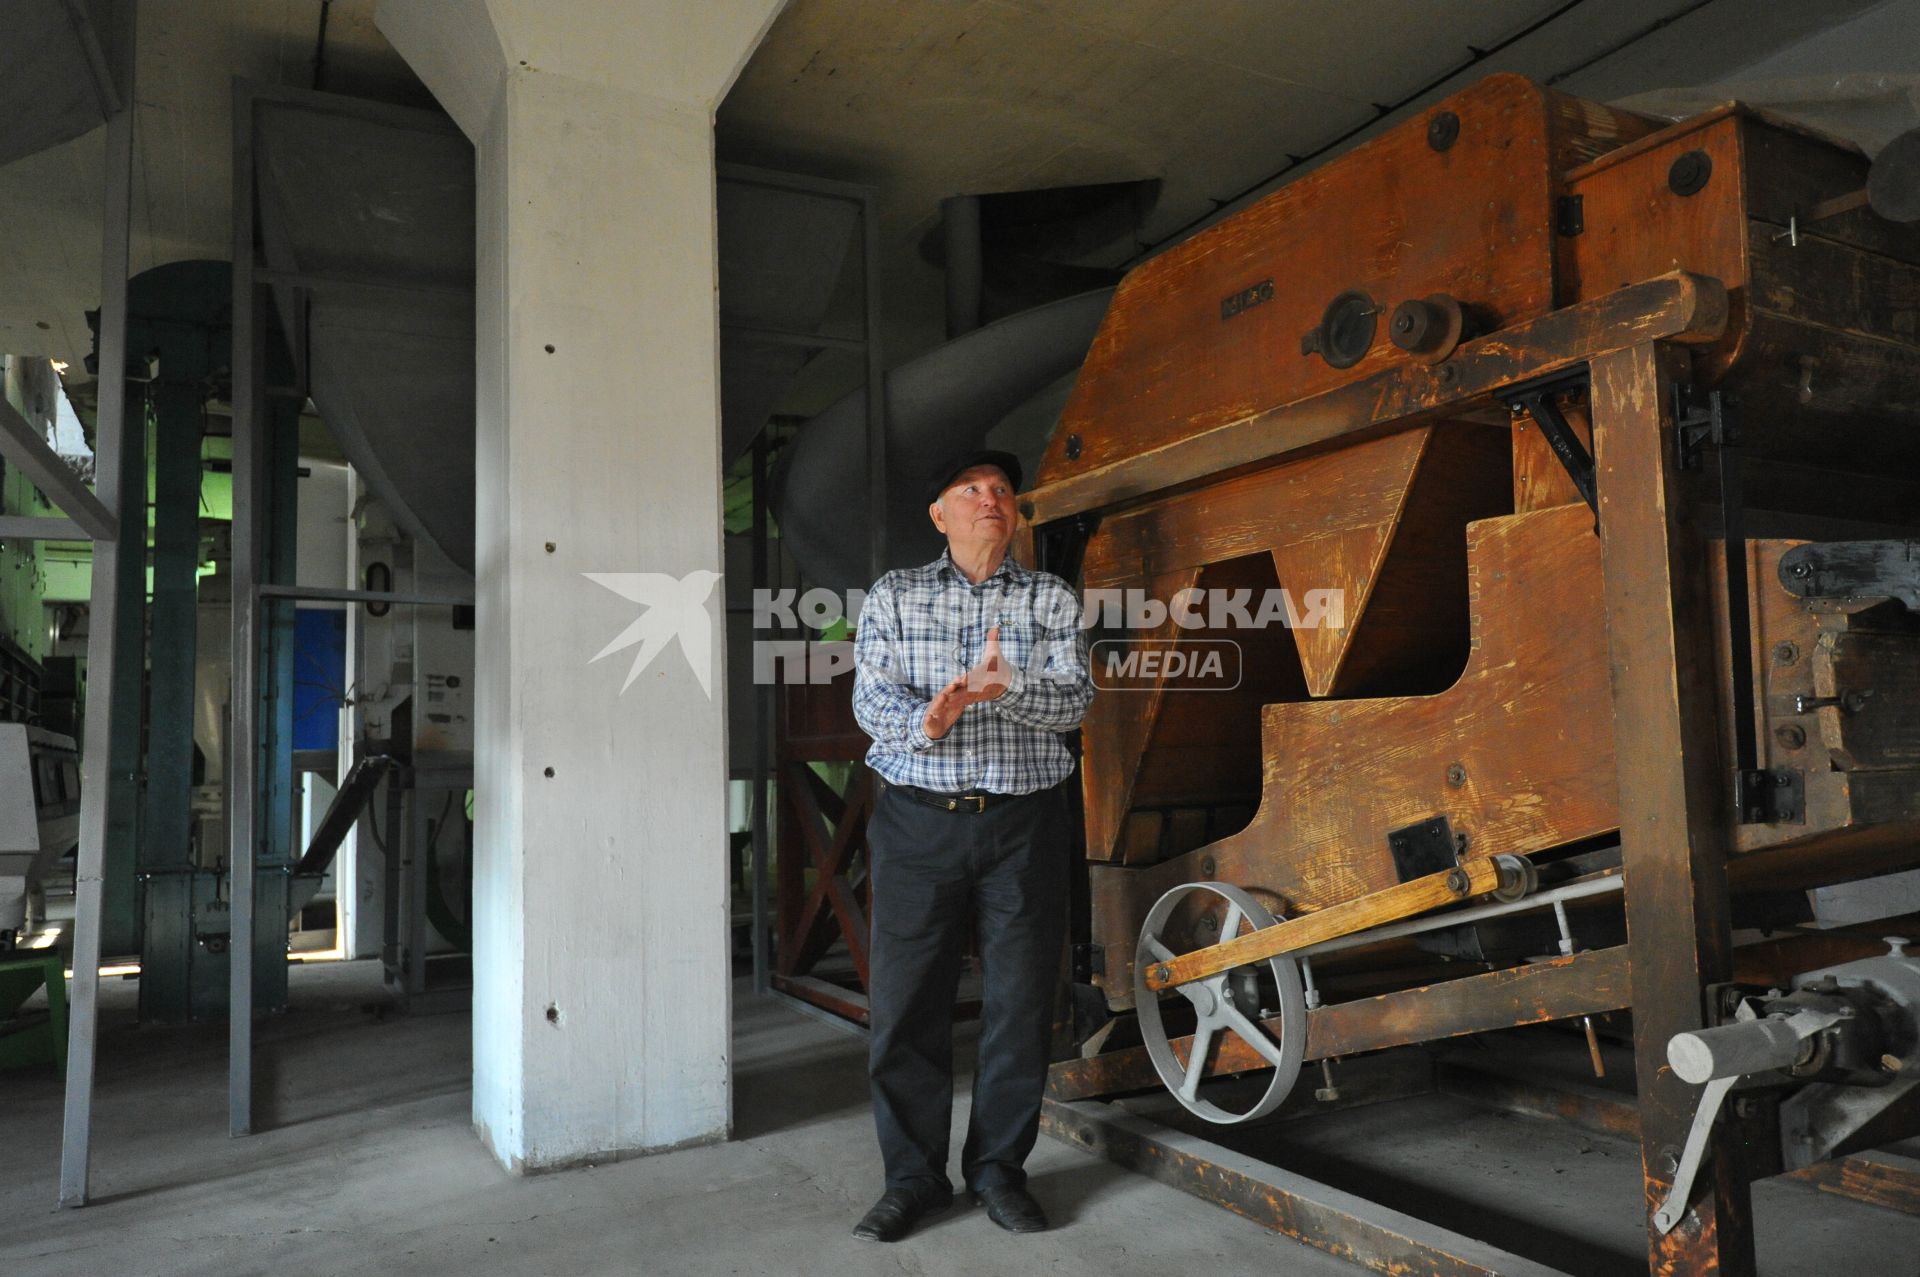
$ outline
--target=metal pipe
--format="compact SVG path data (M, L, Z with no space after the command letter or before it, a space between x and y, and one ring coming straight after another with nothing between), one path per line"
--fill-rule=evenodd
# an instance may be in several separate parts
M888 568L887 516L888 476L886 393L886 375L879 327L881 303L879 230L874 196L868 195L861 200L865 314L863 331L866 347L865 377L870 568L869 580L877 580Z
M945 262L946 335L950 340L980 327L983 293L983 253L980 199L976 194L944 198L941 204Z
M95 690L86 703L79 844L75 879L76 905L59 1199L61 1206L85 1206L89 1195L91 1117L94 1079L109 788L108 743L110 734L120 545L111 538L93 543L87 683ZM132 173L134 46L137 32L136 3L129 0L117 7L116 56L126 90L107 126L99 340L100 368L95 444L97 501L115 523L123 504L120 470L125 418L127 326Z
M332 601L444 607L474 606L474 598L470 596L440 595L265 583L258 586L257 592L261 598L312 601Z
M229 1135L252 1133L252 1026L258 753L260 508L262 460L260 379L264 360L264 324L255 274L255 183L253 149L254 100L249 85L236 82L233 101L232 498L232 616L229 695L231 748L227 785L231 911L229 953Z
M754 687L754 728L749 815L751 838L751 906L753 985L756 994L764 996L771 988L767 930L769 906L767 876L770 856L767 795L773 686L763 685ZM752 447L751 493L752 509L752 584L755 591L768 589L767 458L769 425L756 435Z
M1387 925L1305 947L1292 956L1302 958L1335 952L1448 927L1536 909L1552 905L1557 908L1567 901L1620 892L1625 884L1621 875L1613 874L1606 877L1570 883L1515 902L1489 904Z

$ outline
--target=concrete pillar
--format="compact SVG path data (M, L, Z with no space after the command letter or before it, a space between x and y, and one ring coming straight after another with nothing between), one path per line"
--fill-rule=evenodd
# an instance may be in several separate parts
M474 1122L505 1165L530 1170L720 1139L730 1128L727 810L721 591L692 599L669 640L627 687L636 646L591 662L643 609L584 573L653 573L626 586L642 598L653 584L717 579L721 564L712 112L780 8L783 0L573 0L561 12L538 0L384 0L376 22L475 142L478 162L477 663Z

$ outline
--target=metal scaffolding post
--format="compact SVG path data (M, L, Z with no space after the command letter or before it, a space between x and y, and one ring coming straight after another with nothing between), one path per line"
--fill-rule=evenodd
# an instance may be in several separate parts
M101 694L89 697L86 708L73 959L73 985L69 997L70 1022L59 1200L62 1206L84 1206L89 1194L91 1117L94 1079L108 794L108 738L112 717L113 657L120 546L114 521L123 504L120 464L126 401L126 343L131 207L135 44L137 21L135 0L122 0L115 11L115 56L124 90L107 125L97 412L95 436L96 492L85 500L49 488L48 494L93 535L87 679Z
M875 579L887 568L886 498L887 494L885 366L879 327L881 292L879 273L879 234L872 188L731 164L717 165L718 181L814 195L852 203L858 208L863 272L863 322L859 338L753 327L723 321L722 329L740 337L771 344L858 352L863 358L866 417L870 568ZM810 1013L817 1010L771 988L772 960L766 940L770 917L767 889L770 849L768 786L773 733L777 715L774 686L755 689L754 790L750 801L754 987L757 994L785 998ZM753 582L755 590L768 587L771 573L766 484L768 479L765 430L754 442L753 497Z
M258 737L260 502L263 487L260 439L265 332L263 307L255 274L255 193L253 154L253 95L248 85L234 85L232 376L232 604L229 765L227 783L231 925L229 989L229 1135L252 1133L252 1043L256 834L256 803L259 787Z

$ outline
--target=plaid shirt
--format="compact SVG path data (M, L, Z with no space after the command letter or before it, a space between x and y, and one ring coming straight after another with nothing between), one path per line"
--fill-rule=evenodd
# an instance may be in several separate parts
M1009 556L987 580L974 586L945 553L932 564L887 572L864 598L855 635L856 677L852 703L857 720L874 742L865 761L887 781L942 793L983 792L1017 795L1057 785L1072 772L1072 756L1056 734L1076 729L1093 695L1079 605L1070 587L1057 576L1024 568ZM981 659L989 627L999 625L1001 653L1013 670L1009 686L997 699L968 706L943 738L929 739L923 720L934 694Z

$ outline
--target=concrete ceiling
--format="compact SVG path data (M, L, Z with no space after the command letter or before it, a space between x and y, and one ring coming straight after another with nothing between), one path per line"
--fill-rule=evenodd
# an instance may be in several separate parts
M1135 242L1109 245L1097 265L1119 265L1251 196L1296 162L1338 149L1429 99L1493 70L1518 70L1598 98L1712 80L1873 4L1873 0L1787 5L1765 0L792 0L719 112L721 158L871 183L880 189L889 363L909 357L943 336L939 278L917 252L944 196L1142 178L1163 179L1162 195ZM133 268L228 253L231 76L311 87L322 7L316 0L141 0ZM98 130L0 168L0 350L78 361L91 344L82 313L97 303L103 131ZM334 0L327 6L323 88L415 106L428 103L425 91L373 25L374 0ZM819 394L830 398L848 372L821 360Z

